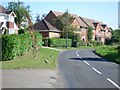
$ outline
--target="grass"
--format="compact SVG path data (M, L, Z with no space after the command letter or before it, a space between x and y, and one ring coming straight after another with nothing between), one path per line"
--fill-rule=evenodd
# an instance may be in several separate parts
M118 54L118 51L117 46L109 46L103 45L105 46L96 47L96 49L95 53L102 57L103 57L109 60L117 63L120 64L120 51Z
M45 48L41 48L37 51L36 55L36 59L33 59L33 52L32 51L28 53L23 56L15 58L15 59L7 61L2 61L0 63L2 62L2 69L14 69L29 68L27 69L31 68L35 68L50 69L55 69L56 65L56 63L57 57L59 52L58 51ZM45 62L46 58L49 63L47 63Z
M14 69L29 68L27 69L31 68L35 68L50 69L55 69L56 67L56 63L58 62L56 62L58 55L59 51L49 49L45 48L41 48L37 51L36 58L37 59L33 59L33 53L32 51L24 55L25 56L18 57L12 60L6 61L0 61L0 67L2 67L2 69ZM70 47L67 49L64 47L65 48L61 47L60 47L57 49L67 50L84 49L86 49L95 48L96 50L96 52L95 53L105 58L107 58L107 59L120 64L120 53L118 53L118 49L115 48L118 46L108 46L104 45L104 46L91 47L85 46L81 46L77 48L71 47ZM49 63L47 63L45 62L46 58Z

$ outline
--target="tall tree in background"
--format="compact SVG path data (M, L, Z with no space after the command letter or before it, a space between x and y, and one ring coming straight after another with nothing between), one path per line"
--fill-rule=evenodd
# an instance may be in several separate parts
M64 13L62 16L58 16L53 22L53 23L55 26L56 27L60 30L61 30L61 38L66 38L66 27L68 31L68 38L72 39L72 46L74 47L78 47L80 44L80 39L81 41L80 36L80 35L74 32L78 29L76 27L72 26L72 23L75 18L69 14L68 13ZM67 22L67 26L66 24Z
M120 29L114 29L116 30L112 30L112 39L111 37L112 43L115 43L120 44Z
M35 23L38 23L40 20L40 15L38 13L36 17L35 16L36 20Z
M93 28L89 26L88 29L87 35L88 39L88 41L89 43L92 39L93 33Z
M25 12L23 11L28 10L26 11L30 12L29 8L30 10L30 6L25 7L23 2L17 1L19 2L8 2L8 7L6 8L10 11L13 11L16 15L15 21L18 25L19 29L21 27L21 23L24 22L26 22L26 17L24 15Z
M65 13L61 16L59 16L53 21L55 26L60 30L61 30L61 37L64 38L66 37L66 27L68 28L68 38L72 37L71 36L72 33L73 35L73 32L76 28L71 25L73 20L74 20L74 17L69 14ZM66 17L68 17L68 25L66 26Z

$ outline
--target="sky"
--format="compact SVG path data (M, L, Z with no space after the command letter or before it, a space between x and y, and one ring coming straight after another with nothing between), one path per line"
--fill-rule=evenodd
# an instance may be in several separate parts
M117 29L118 27L118 1L116 0L115 2L109 1L108 3L108 0L105 2L97 2L93 1L89 2L91 1L88 2L85 0L83 0L87 2L81 2L82 1L77 2L68 0L71 2L66 1L65 3L65 0L63 2L63 0L59 2L48 2L45 0L47 2L33 0L28 2L29 1L23 0L25 1L24 5L26 6L29 5L30 7L31 14L33 18L33 23L35 20L35 18L38 13L41 17L43 15L41 14L46 14L51 10L65 12L68 8L69 13L76 14L79 16L80 16L101 21L114 29ZM0 3L2 6L6 7L8 5L8 1Z

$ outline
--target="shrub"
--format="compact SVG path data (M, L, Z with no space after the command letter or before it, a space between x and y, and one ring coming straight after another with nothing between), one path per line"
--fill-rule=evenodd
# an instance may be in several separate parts
M43 45L45 46L48 46L48 42L49 38L43 38L43 43L44 41Z
M22 34L18 35L20 34L16 35L17 34L13 35L2 35L2 60L4 61L13 59L17 56L19 56L24 55L24 54L32 49L32 42L33 44L32 40L33 42L31 34ZM42 44L42 37L38 32L34 32L36 39L36 44L39 46L43 45Z
M89 45L94 46L98 46L102 45L102 42L96 41L91 41L90 40Z
M72 47L76 47L83 46L85 44L84 41L82 41L79 34L72 34L70 38L72 39Z
M66 45L66 39L62 38L64 39L56 38L50 38L48 41L48 45L51 47L65 47ZM71 47L72 45L72 40L70 39L68 39L68 47Z
M17 49L18 45L17 47L18 44L15 42L17 42L17 38L16 35L3 35L2 38L2 60L7 60L15 58L15 56L17 55L17 51L18 47Z

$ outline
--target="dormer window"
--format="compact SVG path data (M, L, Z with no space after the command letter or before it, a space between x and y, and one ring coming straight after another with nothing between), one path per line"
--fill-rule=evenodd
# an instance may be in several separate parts
M106 26L106 24L101 24L101 25L104 29Z
M93 24L96 29L96 26L97 28L98 22L94 22Z

